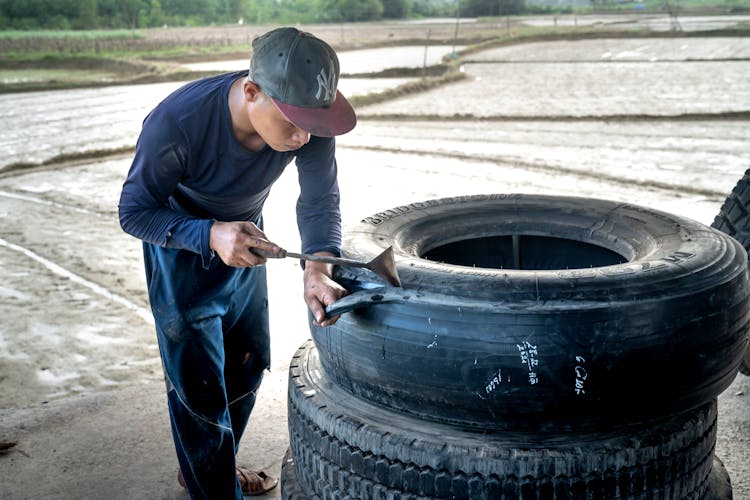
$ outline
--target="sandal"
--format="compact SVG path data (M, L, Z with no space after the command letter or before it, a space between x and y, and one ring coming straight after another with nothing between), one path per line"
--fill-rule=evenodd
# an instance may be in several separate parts
M268 475L263 471L253 471L243 466L236 466L236 473L241 485L243 496L257 496L265 494L275 488L278 483L278 479ZM181 471L178 471L178 482L184 489L186 486Z
M278 483L278 479L268 475L263 471L254 471L242 466L236 466L236 471L242 490L243 496L257 496L265 494L275 488Z

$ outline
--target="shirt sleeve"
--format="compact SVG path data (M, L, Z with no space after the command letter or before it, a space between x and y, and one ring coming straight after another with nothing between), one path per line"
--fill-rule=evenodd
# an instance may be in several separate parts
M209 243L210 230L213 220L197 218L180 213L169 206L168 200L187 170L188 147L187 142L174 121L161 114L153 114L147 118L137 143L134 159L122 189L118 208L120 224L124 231L142 240L167 248L187 249L202 255L203 264L206 269L213 255Z
M337 178L337 165L335 157L335 138L314 137L299 151L296 159L300 188L300 195L297 202L297 221L300 234L303 253L312 253L326 251L340 257L342 237L339 188Z

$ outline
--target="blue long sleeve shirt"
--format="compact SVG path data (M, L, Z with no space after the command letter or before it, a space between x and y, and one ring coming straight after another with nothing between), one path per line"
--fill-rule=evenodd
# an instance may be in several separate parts
M187 84L166 98L146 118L136 146L134 159L122 189L119 205L119 220L124 231L138 238L164 247L184 249L201 254L205 267L213 256L209 246L210 227L215 220L258 222L271 186L295 157L301 191L296 206L298 226L304 253L328 251L340 256L341 236L341 222L334 139L313 136L307 144L296 151L278 152L266 145L260 152L253 152L241 145L234 137L227 96L233 82L248 75L243 71L206 78Z

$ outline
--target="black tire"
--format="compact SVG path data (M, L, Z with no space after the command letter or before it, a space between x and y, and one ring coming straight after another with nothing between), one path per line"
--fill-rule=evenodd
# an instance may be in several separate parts
M285 454L282 466L281 483L281 498L284 500L318 500L321 498L316 495L311 495L306 491L302 487L299 483L292 453L291 448L288 448ZM703 500L733 500L733 494L729 475L721 460L714 456L712 469L709 478L708 487Z
M532 435L514 432L490 433L470 432L410 417L370 403L350 394L331 381L320 367L316 348L309 341L294 356L290 365L289 414L290 441L297 480L304 490L325 499L419 499L423 498L488 499L543 499L584 498L613 500L637 498L702 499L709 488L716 440L717 400L695 410L666 419L612 429L598 434L561 434L541 440Z
M750 251L750 168L737 183L732 191L722 205L719 212L711 226L718 229L738 240L742 244L746 251ZM750 345L746 350L742 361L740 365L740 372L746 375L750 376Z
M312 495L301 486L298 479L291 448L288 448L284 456L281 469L281 498L284 500L319 500L319 497Z
M730 477L723 463L718 457L714 456L713 464L709 480L708 489L703 500L733 500L733 495Z
M735 239L695 221L628 204L580 198L523 195L501 196L488 195L432 200L383 212L348 230L343 253L348 257L367 261L392 245L403 287L367 290L376 284L368 270L337 268L336 279L357 292L329 308L332 313L354 307L330 328L310 327L325 371L354 395L429 420L485 429L509 428L594 430L623 421L657 418L697 407L717 397L735 378L747 341L749 294L747 256ZM519 258L534 270L498 269L499 264ZM521 250L514 255L513 238L521 241Z

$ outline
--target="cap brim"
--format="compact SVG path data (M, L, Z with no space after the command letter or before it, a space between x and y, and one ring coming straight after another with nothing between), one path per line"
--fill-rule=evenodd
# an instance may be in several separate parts
M284 103L272 98L277 107L291 123L315 136L330 137L344 134L353 129L356 124L356 115L351 105L337 89L337 94L333 104L327 107L313 108L300 107Z

